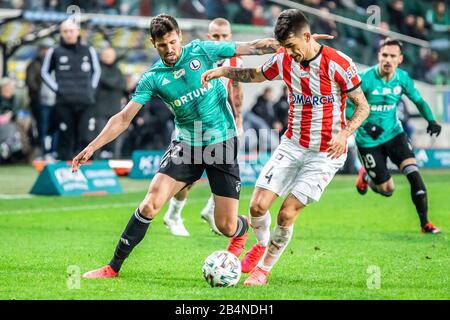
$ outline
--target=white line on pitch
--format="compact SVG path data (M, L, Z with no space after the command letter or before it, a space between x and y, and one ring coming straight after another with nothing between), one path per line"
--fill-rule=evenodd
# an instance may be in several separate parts
M0 199L5 200L23 199L33 198L34 196L30 194L0 194Z
M39 213L62 212L84 210L93 210L113 208L129 207L133 207L138 205L140 201L134 201L136 202L115 203L111 204L91 205L77 206L73 206L46 208L39 208L18 210L4 211L0 211L0 215L19 214ZM188 203L197 203L202 202L207 203L207 197L192 197L188 199ZM246 200L250 199L250 194L245 196L241 196L241 198Z

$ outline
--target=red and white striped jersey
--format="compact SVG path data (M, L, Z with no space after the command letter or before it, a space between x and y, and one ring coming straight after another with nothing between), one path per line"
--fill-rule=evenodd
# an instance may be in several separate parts
M295 61L281 48L267 61L262 65L262 72L268 80L282 79L286 84L290 93L288 99L290 106L288 117L288 127L284 135L288 138L298 142L300 146L314 151L325 152L329 148L328 143L346 124L345 112L346 100L345 93L357 88L361 81L356 68L351 58L339 51L327 46L322 46L317 55L305 67Z
M217 66L220 67L224 66L225 67L233 67L242 68L243 66L243 59L239 56L235 56L228 59L223 60L217 63ZM221 80L224 84L227 90L228 93L229 91L230 86L231 88L232 80L230 79L225 77L221 77Z

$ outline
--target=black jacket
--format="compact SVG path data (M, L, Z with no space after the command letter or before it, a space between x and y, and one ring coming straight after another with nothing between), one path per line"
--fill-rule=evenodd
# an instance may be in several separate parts
M30 100L30 104L33 105L39 103L40 99L40 93L42 82L41 75L41 70L43 59L38 56L27 66L26 71L26 84L28 88L28 92Z
M257 98L257 100L256 104L252 107L251 112L252 112L260 117L271 127L272 127L272 125L275 120L273 108L272 103L268 101L267 101L262 95Z
M280 121L283 125L283 130L284 132L287 128L288 122L288 116L290 105L289 105L287 96L282 95L278 101L274 104L273 108L275 117L275 121Z
M61 39L60 45L49 49L44 60L41 71L41 76L43 80L52 90L56 92L56 104L63 104L91 105L95 103L95 90L98 84L101 72L96 53L92 47L81 44L79 40L76 44L72 45L65 44ZM55 79L51 75L53 70L55 73Z
M126 83L125 78L116 64L108 65L101 62L101 75L96 94L96 115L103 117L110 117L112 116L121 110L121 100L126 94Z

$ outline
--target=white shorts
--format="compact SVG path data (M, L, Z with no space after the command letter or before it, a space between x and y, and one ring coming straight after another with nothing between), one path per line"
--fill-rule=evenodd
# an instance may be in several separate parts
M282 197L291 192L302 204L306 205L319 200L324 190L339 169L344 165L347 155L346 153L336 159L327 158L327 153L308 150L302 147L283 136L280 144L276 149L269 160L265 165L257 179L256 186L273 192Z

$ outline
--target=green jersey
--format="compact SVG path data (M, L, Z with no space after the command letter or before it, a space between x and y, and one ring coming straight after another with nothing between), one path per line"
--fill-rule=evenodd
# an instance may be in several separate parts
M421 115L428 121L434 120L432 112L429 106L424 100L414 85L413 81L409 76L407 72L398 68L391 80L385 81L381 76L378 70L378 64L360 73L362 80L361 87L368 101L370 108L370 113L368 117L356 133L356 141L358 146L368 148L380 145L390 140L399 134L403 132L401 123L397 116L397 104L404 93L417 107ZM367 133L363 127L366 122L370 122L379 126L384 129L383 133L375 140ZM354 110L354 105L348 101L346 112L347 118L350 118Z
M181 56L173 66L168 66L160 59L142 76L131 100L143 105L153 96L157 96L161 98L173 113L175 117L175 124L178 130L178 140L183 141L193 146L203 146L224 141L237 135L236 125L228 99L226 88L220 79L216 79L209 82L207 88L203 88L201 84L201 75L206 71L215 67L217 61L235 56L235 42L204 41L194 40L182 48Z

